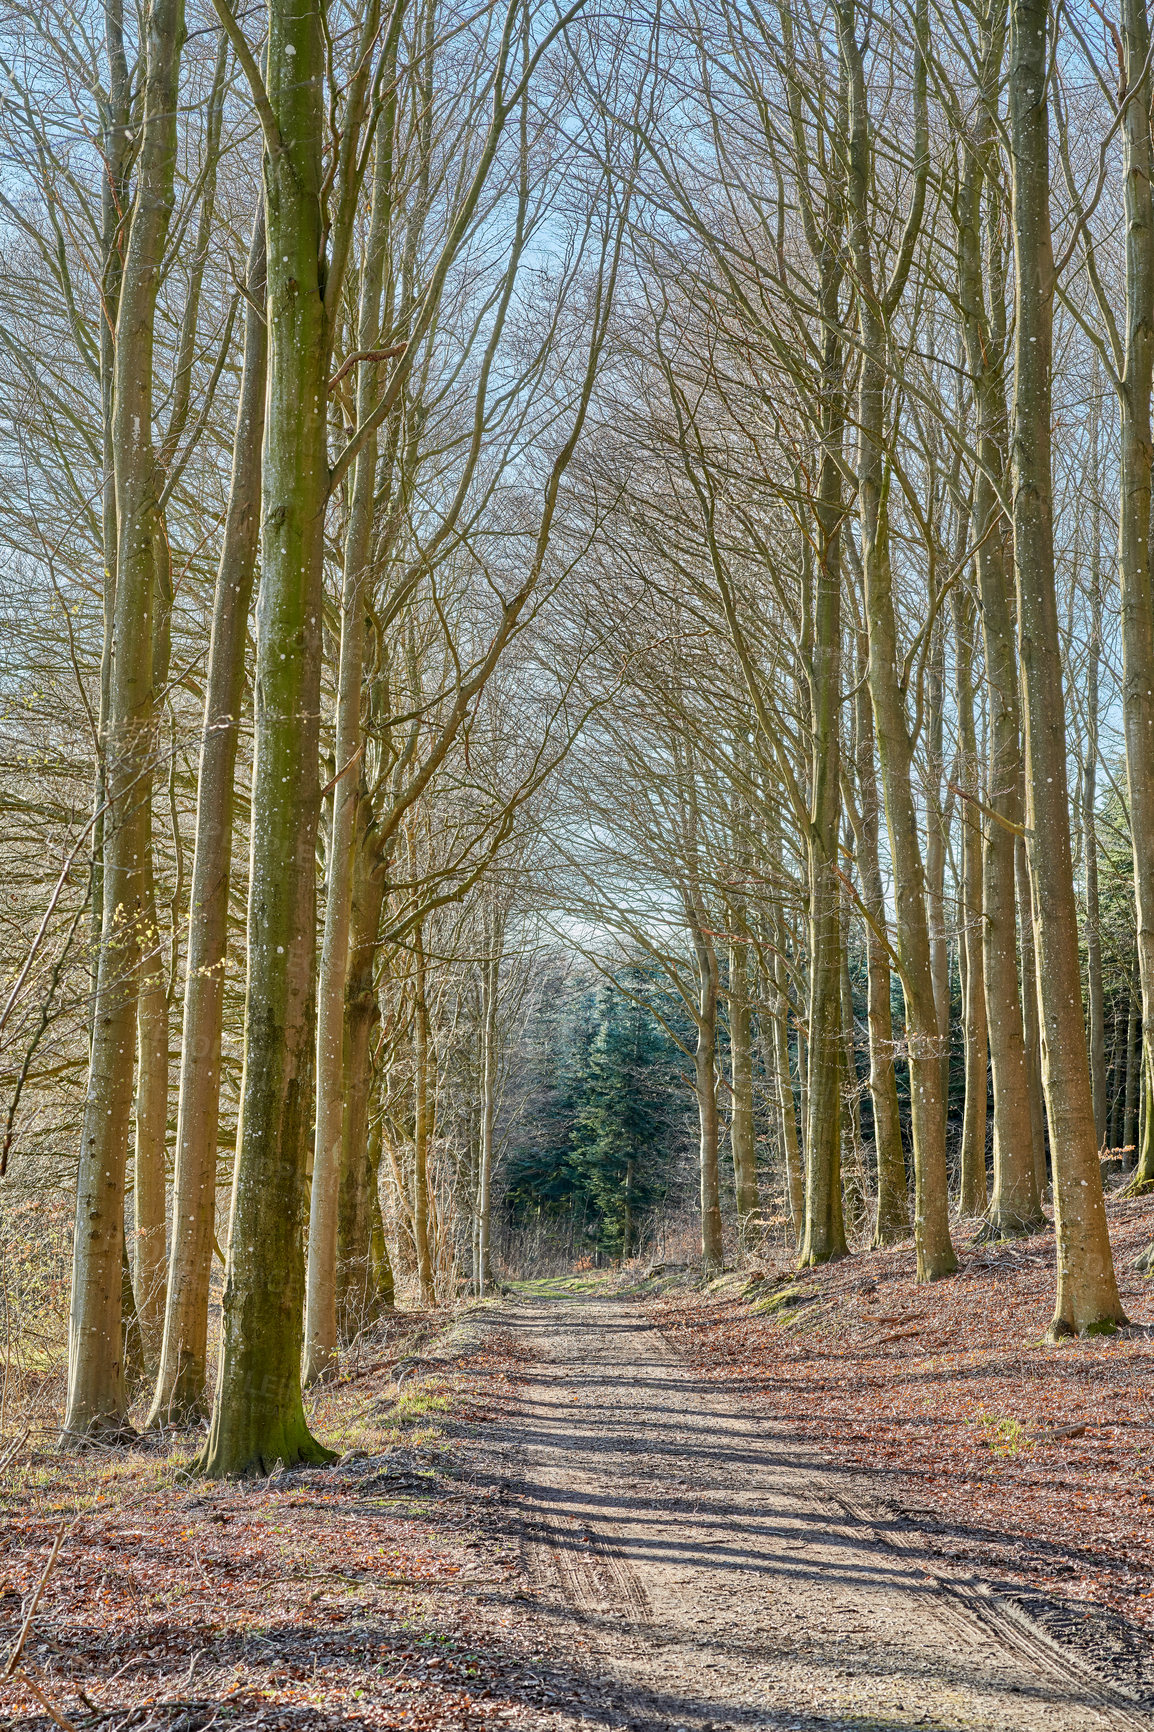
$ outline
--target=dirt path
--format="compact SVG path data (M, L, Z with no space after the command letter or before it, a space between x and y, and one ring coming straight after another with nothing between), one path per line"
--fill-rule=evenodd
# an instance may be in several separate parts
M891 1518L873 1519L868 1504L812 1452L753 1415L740 1396L697 1382L628 1298L544 1298L502 1308L501 1321L538 1354L522 1389L518 1421L500 1440L522 1519L529 1602L521 1612L539 1631L542 1682L579 1662L591 1683L591 1719L641 1729L787 1727L1051 1729L1057 1732L1152 1725L977 1583L939 1577Z

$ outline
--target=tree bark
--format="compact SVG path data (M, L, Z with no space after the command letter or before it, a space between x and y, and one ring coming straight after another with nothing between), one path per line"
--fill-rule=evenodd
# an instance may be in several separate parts
M1051 433L1051 374L1054 273L1049 204L1048 74L1048 0L1011 0L1011 63L1009 85L1016 321L1012 463L1013 524L1025 723L1026 839L1033 898L1033 939L1038 979L1043 1074L1052 1148L1058 1277L1052 1336L1109 1330L1124 1321L1109 1244L1095 1134L1081 991L1077 919L1070 843L1066 737L1052 536Z
M961 930L960 945L963 961L963 998L965 1077L965 1101L960 1157L959 1210L965 1216L983 1215L987 1207L986 1143L988 1086L988 1048L983 947L982 892L982 836L980 812L975 802L980 796L981 782L974 713L973 660L974 609L970 597L956 588L953 597L956 648L955 653L960 772L963 789L972 797L962 802Z
M1019 926L1021 933L1021 980L1027 1103L1030 1116L1033 1159L1032 1195L1038 1199L1037 1206L1041 1220L1041 1201L1048 1184L1046 1119L1042 1073L1042 1054L1036 960L1033 939L1033 896L1024 837L1018 837L1015 851L1015 869Z
M270 0L265 175L269 364L263 480L262 573L257 616L257 662L243 1091L233 1182L220 1366L210 1434L200 1465L213 1478L331 1456L308 1433L301 1391L304 1212L315 1051L316 836L319 811L319 738L323 536L329 477L326 443L331 334L324 293L331 288L324 233L325 43L318 0Z
M944 730L945 662L944 622L940 613L932 632L926 691L928 717L926 806L927 830L925 860L927 906L934 998L941 1059L941 1091L944 1113L948 1118L951 1038L951 1001L949 947L945 907L945 882L947 822L941 799Z
M1130 986L1126 1049L1126 1061L1122 1145L1128 1151L1137 1153L1137 1138L1142 1050L1139 984L1135 971Z
M736 931L730 946L728 1009L732 1105L730 1133L740 1245L743 1251L749 1249L757 1226L759 1206L754 1121L752 1033L752 1018L749 991L748 948L744 916L737 909L730 914Z
M137 1072L134 1167L134 1295L146 1374L154 1378L159 1367L166 1302L166 1177L170 1050L168 989L163 962L153 860L152 811L156 777L154 769L148 788L146 867L142 877L142 950L137 1015ZM163 514L158 510L153 527L154 608L153 625L153 707L168 684L171 658L171 615L173 596L170 556Z
M699 1161L702 1264L707 1271L719 1271L723 1265L723 1246L718 1164L719 1124L715 1054L716 1050L719 973L715 952L699 913L690 909L690 924L697 966L698 994L696 1011L695 1088L699 1121Z
M134 1227L133 1283L146 1374L155 1377L160 1359L166 1303L166 1167L169 1065L169 1010L164 969L161 958L153 872L150 865L144 877L142 945L143 949L137 1015L137 1078L133 1199Z
M809 889L809 1036L805 1128L806 1213L800 1263L808 1267L847 1255L842 1202L840 1096L843 1055L841 1000L842 934L838 850L841 822L841 615L842 453L844 406L841 378L843 359L836 312L843 273L832 234L819 255L821 291L826 320L823 344L820 468L814 513L817 544L815 562L804 552L803 580L811 590L805 611L811 623L803 648L810 712L811 787L806 842Z
M172 1209L173 1224L162 1349L149 1425L186 1422L205 1412L207 1335L211 1262L215 1230L220 1064L235 790L235 768L245 676L245 658L260 525L261 462L267 369L267 333L262 309L265 285L264 211L256 218L248 261L244 350L232 460L232 477L214 594L197 790L197 815L191 886Z
M975 399L979 463L974 477L973 538L980 600L988 710L987 820L983 828L981 908L986 1019L992 1076L994 1188L987 1222L994 1236L1031 1230L1043 1221L1036 1179L1036 1133L1031 1111L1024 1018L1026 983L1019 980L1015 885L1015 839L1022 822L1021 718L1009 524L998 499L997 481L1008 473L1008 421L1005 397L1006 299L1000 171L992 161L1005 50L1005 10L993 6L980 37L981 95L959 201L959 286L967 361Z
M866 912L867 1008L871 1093L877 1178L877 1203L873 1239L875 1247L896 1242L910 1234L908 1186L902 1140L895 1065L886 901L880 862L879 837L879 800L876 774L873 712L868 683L868 634L857 631L854 768L857 782L856 840L862 901Z
M858 396L858 503L869 649L868 674L874 713L895 888L897 951L905 1000L915 1178L914 1230L918 1281L930 1281L954 1272L956 1260L949 1234L942 1043L939 1027L926 890L912 781L914 747L901 679L884 478L886 315L900 299L911 254L905 250L895 265L897 275L882 289L876 284L871 220L872 152L862 48L856 38L856 0L843 0L838 9L839 44L847 75L849 98L847 168L851 247L856 271L856 301L861 350ZM916 234L924 202L929 150L924 47L915 76L916 180L906 236ZM929 33L925 10L918 10L919 36Z
M117 533L114 434L113 430L116 369L115 335L130 211L129 172L133 158L132 85L125 48L122 0L105 0L103 11L108 74L107 108L104 117L101 187L101 301L99 365L102 451L101 530L103 560L102 631L92 853L91 943L91 1008L88 1032L91 1047L97 998L98 972L104 909L103 864L107 784L106 751L109 727L117 560Z
M789 1051L789 996L787 968L784 953L785 935L780 910L775 909L771 964L769 975L772 996L769 1022L769 1039L772 1044L772 1066L775 1078L782 1152L785 1174L786 1196L795 1247L800 1248L804 1236L805 1194L803 1165L798 1133L797 1107Z
M503 922L498 915L486 934L489 950L482 963L481 1086L477 1188L476 1283L479 1296L484 1297L488 1288L490 1262L491 1190L493 1166L496 1099L500 953L498 933L503 936Z
M858 1234L864 1223L868 1188L862 1155L861 1108L857 1067L853 987L849 964L849 918L848 897L843 888L841 913L843 934L841 973L842 1076L841 1084L843 1145L842 1164L843 1215L851 1232Z
M373 1078L372 1037L381 1015L373 982L386 882L385 866L378 854L370 804L362 789L357 811L353 846L354 860L348 969L345 993L342 1136L336 1263L336 1306L339 1341L346 1342L377 1315L381 1305L391 1306L391 1271L385 1249L373 1250L374 1202L380 1155L378 1131L375 1160L369 1122ZM390 1290L387 1298L380 1285L383 1279Z
M431 1135L429 1075L430 1065L430 1038L425 955L423 945L423 934L418 927L414 941L414 1028L413 1051L414 1090L414 1163L412 1215L421 1308L433 1308L436 1302L429 1222L428 1154Z
M337 779L333 794L328 880L318 982L316 1135L311 1191L306 1292L304 1377L307 1385L334 1372L338 1353L337 1266L345 1092L344 1059L347 975L354 864L353 851L360 778L348 773L365 747L362 720L365 603L376 505L378 440L374 434L367 440L354 465L345 545L334 751ZM372 213L361 280L356 349L364 355L379 349L384 278L393 194L391 132L383 126L378 130ZM357 424L367 421L380 393L380 363L360 364L357 397Z
M67 1442L123 1431L126 1402L122 1354L122 1284L125 1166L132 1097L145 876L149 866L148 794L154 748L153 678L154 544L159 503L152 435L154 330L156 301L174 194L178 68L183 32L183 0L155 0L147 15L143 102L137 186L119 295L112 418L117 564L111 635L103 856L103 909L89 1074L78 1172L69 1335L69 1378L63 1437Z
M1151 397L1154 368L1154 208L1152 204L1150 30L1147 0L1123 0L1121 18L1126 98L1122 124L1126 231L1126 339L1119 395L1119 533L1118 556L1123 658L1122 703L1130 825L1133 851L1137 950L1141 994L1143 1065L1148 1072L1154 1064L1154 595L1151 591ZM1146 1132L1132 1186L1138 1190L1154 1184L1154 1140Z
M1083 827L1085 852L1087 977L1091 1082L1096 1136L1100 1150L1106 1146L1107 1100L1104 999L1096 817L1096 777L1099 746L1099 671L1102 643L1101 550L1100 501L1098 486L1098 416L1095 410L1092 458L1096 496L1092 516L1094 542L1091 555L1091 614L1087 680L1087 738L1083 777Z

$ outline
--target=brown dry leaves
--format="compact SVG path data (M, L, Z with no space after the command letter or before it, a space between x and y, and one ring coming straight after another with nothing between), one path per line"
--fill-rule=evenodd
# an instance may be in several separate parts
M0 1657L6 1654L60 1521L67 1522L66 1545L35 1618L27 1653L55 1705L76 1727L314 1727L461 1728L518 1718L521 1665L493 1636L506 1619L484 1613L471 1595L479 1584L499 1590L516 1566L499 1522L486 1519L493 1488L470 1472L469 1436L506 1406L518 1371L510 1341L457 1359L452 1379L407 1377L399 1393L389 1373L413 1331L407 1318L376 1342L377 1359L319 1398L312 1420L319 1435L355 1448L336 1469L293 1472L250 1483L205 1484L182 1476L178 1463L142 1448L77 1458L24 1449L0 1478ZM49 1725L17 1678L0 1688L0 1717L7 1725ZM184 1439L186 1458L198 1440Z
M1041 1341L1054 1305L1054 1240L1052 1231L1028 1240L980 1246L958 1239L961 1266L957 1277L925 1287L915 1285L912 1245L865 1253L798 1277L798 1291L817 1300L774 1316L755 1316L738 1296L666 1296L653 1307L670 1340L709 1376L756 1391L765 1417L820 1443L823 1454L851 1469L881 1476L891 1494L908 1505L936 1511L954 1530L942 1554L972 1570L1051 1589L1067 1600L1098 1601L1154 1632L1154 1346L1148 1338L1102 1338L1047 1348ZM1131 1266L1154 1236L1154 1202L1144 1200L1109 1204L1115 1260L1127 1312L1135 1323L1154 1323L1154 1290Z

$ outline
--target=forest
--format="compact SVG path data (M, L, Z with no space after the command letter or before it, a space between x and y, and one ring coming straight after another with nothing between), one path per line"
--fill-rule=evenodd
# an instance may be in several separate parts
M910 1248L912 1301L1009 1247L1048 1246L1033 1351L1139 1338L1154 1248L1120 1251L1117 1224L1154 1189L1154 185L1154 41L1149 0L649 0L0 0L0 609L0 1276L5 1314L0 1446L110 1461L160 1449L203 1485L334 1462L323 1405L401 1319L450 1319L561 1276L788 1279Z

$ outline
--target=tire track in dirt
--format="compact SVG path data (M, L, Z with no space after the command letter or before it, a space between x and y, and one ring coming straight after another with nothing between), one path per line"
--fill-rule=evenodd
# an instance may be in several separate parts
M1061 1685L1079 1691L1086 1702L1098 1708L1105 1724L1122 1732L1148 1732L1152 1720L1119 1690L1108 1687L1074 1656L1065 1650L1018 1609L975 1578L949 1579L922 1562L921 1567L964 1629L977 1625L991 1632L1004 1647ZM847 1520L861 1528L875 1543L915 1556L920 1552L916 1540L889 1517L866 1506L840 1498L836 1501Z
M525 1592L549 1656L600 1687L596 1725L631 1727L637 1732L744 1732L748 1728L854 1728L859 1732L904 1732L915 1725L950 1732L1131 1732L1154 1721L1087 1670L979 1581L943 1577L900 1523L875 1511L843 1475L785 1430L757 1416L747 1399L696 1378L627 1298L603 1294L542 1298L502 1310L501 1321L533 1349L515 1420L501 1441L520 1516Z

